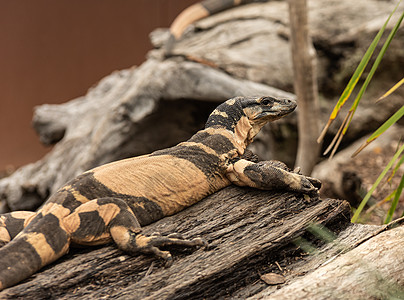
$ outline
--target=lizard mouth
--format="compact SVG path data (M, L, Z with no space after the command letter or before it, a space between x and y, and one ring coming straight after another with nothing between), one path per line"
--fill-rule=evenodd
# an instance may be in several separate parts
M292 112L293 112L294 109L290 109L286 110L267 110L259 113L255 116L253 120L267 119L271 119L271 118L284 116Z
M277 103L271 106L261 107L261 111L256 114L253 119L253 120L266 119L276 118L284 116L294 111L297 105L296 104L292 105L289 101L287 105L285 105Z

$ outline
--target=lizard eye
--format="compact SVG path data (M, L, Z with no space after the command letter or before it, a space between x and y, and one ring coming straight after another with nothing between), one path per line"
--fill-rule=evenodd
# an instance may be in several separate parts
M272 103L271 99L267 97L266 97L261 100L261 104L266 105L268 105Z

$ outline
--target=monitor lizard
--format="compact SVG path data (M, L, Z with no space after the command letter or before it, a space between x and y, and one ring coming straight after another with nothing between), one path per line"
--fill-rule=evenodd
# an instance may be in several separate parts
M307 177L291 171L283 163L276 161L254 162L245 158L246 148L264 125L288 114L296 109L296 101L269 97L235 97L221 104L210 115L203 130L199 131L188 140L173 147L157 151L150 154L126 159L99 166L80 175L69 182L52 195L37 212L16 212L0 215L0 257L0 290L16 284L67 253L71 245L101 245L112 241L122 250L129 253L153 254L165 260L169 266L172 259L170 252L158 248L173 245L186 247L205 246L206 242L202 238L186 239L176 233L166 236L141 234L141 227L167 216L172 215L201 200L207 196L233 183L239 186L247 186L265 190L278 189L304 193L316 193L321 184L317 179Z

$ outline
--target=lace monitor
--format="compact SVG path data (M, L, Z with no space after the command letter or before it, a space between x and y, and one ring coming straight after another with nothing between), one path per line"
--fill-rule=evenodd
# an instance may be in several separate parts
M177 40L179 40L186 29L189 25L196 21L206 17L220 12L236 6L241 5L247 4L255 2L266 2L269 0L206 0L199 2L192 5L183 10L174 20L170 27L170 36L165 46L165 54L169 56L174 45Z
M159 247L173 245L187 247L204 246L205 242L200 238L186 240L180 234L147 236L141 233L141 227L178 212L211 194L233 183L240 186L247 186L265 190L280 189L305 193L316 193L321 184L318 180L289 171L283 163L272 161L253 162L243 158L247 146L265 124L280 118L292 112L296 107L296 101L269 97L236 97L221 104L209 116L205 128L194 135L187 141L170 148L154 152L148 155L121 160L100 166L86 172L73 179L51 196L38 212L12 212L0 216L0 257L0 290L16 284L68 252L70 245L98 245L113 241L122 250L129 253L151 253L171 263L172 258L169 251L161 251Z

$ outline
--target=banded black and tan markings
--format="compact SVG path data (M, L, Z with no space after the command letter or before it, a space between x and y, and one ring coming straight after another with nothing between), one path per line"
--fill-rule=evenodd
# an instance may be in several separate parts
M56 193L50 198L49 197L48 203L56 203L61 204L64 208L69 209L71 213L72 212L81 205L86 202L82 199L78 200L77 193L70 185L64 189L59 191Z
M18 243L10 243L5 246L1 248L2 256L0 256L0 266L6 266L8 272L7 273L8 276L1 277L0 285L0 289L13 285L26 278L26 273L32 274L39 270L42 266L42 262L41 258L37 252L32 244L24 239L20 239Z
M196 146L182 146L181 144L170 149L162 150L158 151L152 154L152 156L167 155L183 160L185 160L191 163L200 170L202 171L206 178L211 179L215 178L218 174L218 170L217 166L221 164L220 158L217 155L204 151L202 147Z
M72 180L51 197L37 213L29 213L23 222L16 219L9 223L4 215L0 216L0 237L5 245L0 250L0 290L18 282L66 253L72 243L93 245L106 243L112 239L119 248L130 253L151 253L171 262L170 252L160 250L159 247L174 245L189 247L206 245L201 239L186 240L176 236L146 236L140 233L142 226L177 212L201 200L205 197L232 183L261 188L284 187L291 190L302 192L316 192L319 182L311 178L278 169L279 164L274 165L251 162L243 158L252 156L244 150L264 124L277 119L293 111L296 106L294 101L279 100L262 97L230 99L216 109L210 116L210 120L217 120L214 125L207 123L207 127L195 135L189 140L171 148L158 151L152 154L123 160L100 166L85 173ZM13 235L20 232L10 243L9 231Z
M141 227L134 214L128 205L124 200L116 198L98 198L100 199L90 201L80 207L77 211L66 218L65 222L71 233L72 242L84 245L94 245L103 244L112 240L111 227L121 226L132 232L140 232Z
M149 224L164 217L163 211L159 205L143 196L139 195L139 196L132 194L126 194L113 191L99 181L94 176L94 172L87 172L77 177L77 180L71 182L71 189L89 200L93 200L99 198L99 195L103 195L103 198L109 197L112 198L116 198L124 200L128 204L138 220L141 226L144 226Z
M210 133L206 131L201 131L189 139L188 142L192 142L199 143L208 147L217 153L217 155L221 155L227 153L229 153L233 148L234 150L235 146L229 138L229 137L216 133Z
M107 233L107 226L102 218L99 214L97 210L92 210L94 211L82 212L78 213L78 218L79 218L77 230L72 233L72 241L81 244L98 244L93 242L96 241L104 234Z
M238 98L234 98L225 102L217 107L212 113L209 117L206 123L205 128L214 127L224 128L232 132L234 132L236 125L239 121L244 115L241 104Z
M28 239L32 236L35 236L39 234L42 234L48 246L52 249L55 254L62 253L67 250L68 239L68 235L67 233L60 224L60 221L58 217L51 213L44 215L40 212L28 225L23 232L23 237ZM51 256L55 255L52 252L50 255Z
M35 213L23 212L11 212L13 213L8 213L1 216L0 225L2 227L6 229L8 233L10 238L12 239L21 231L22 231L25 226L26 220L28 218L30 218L35 215Z

